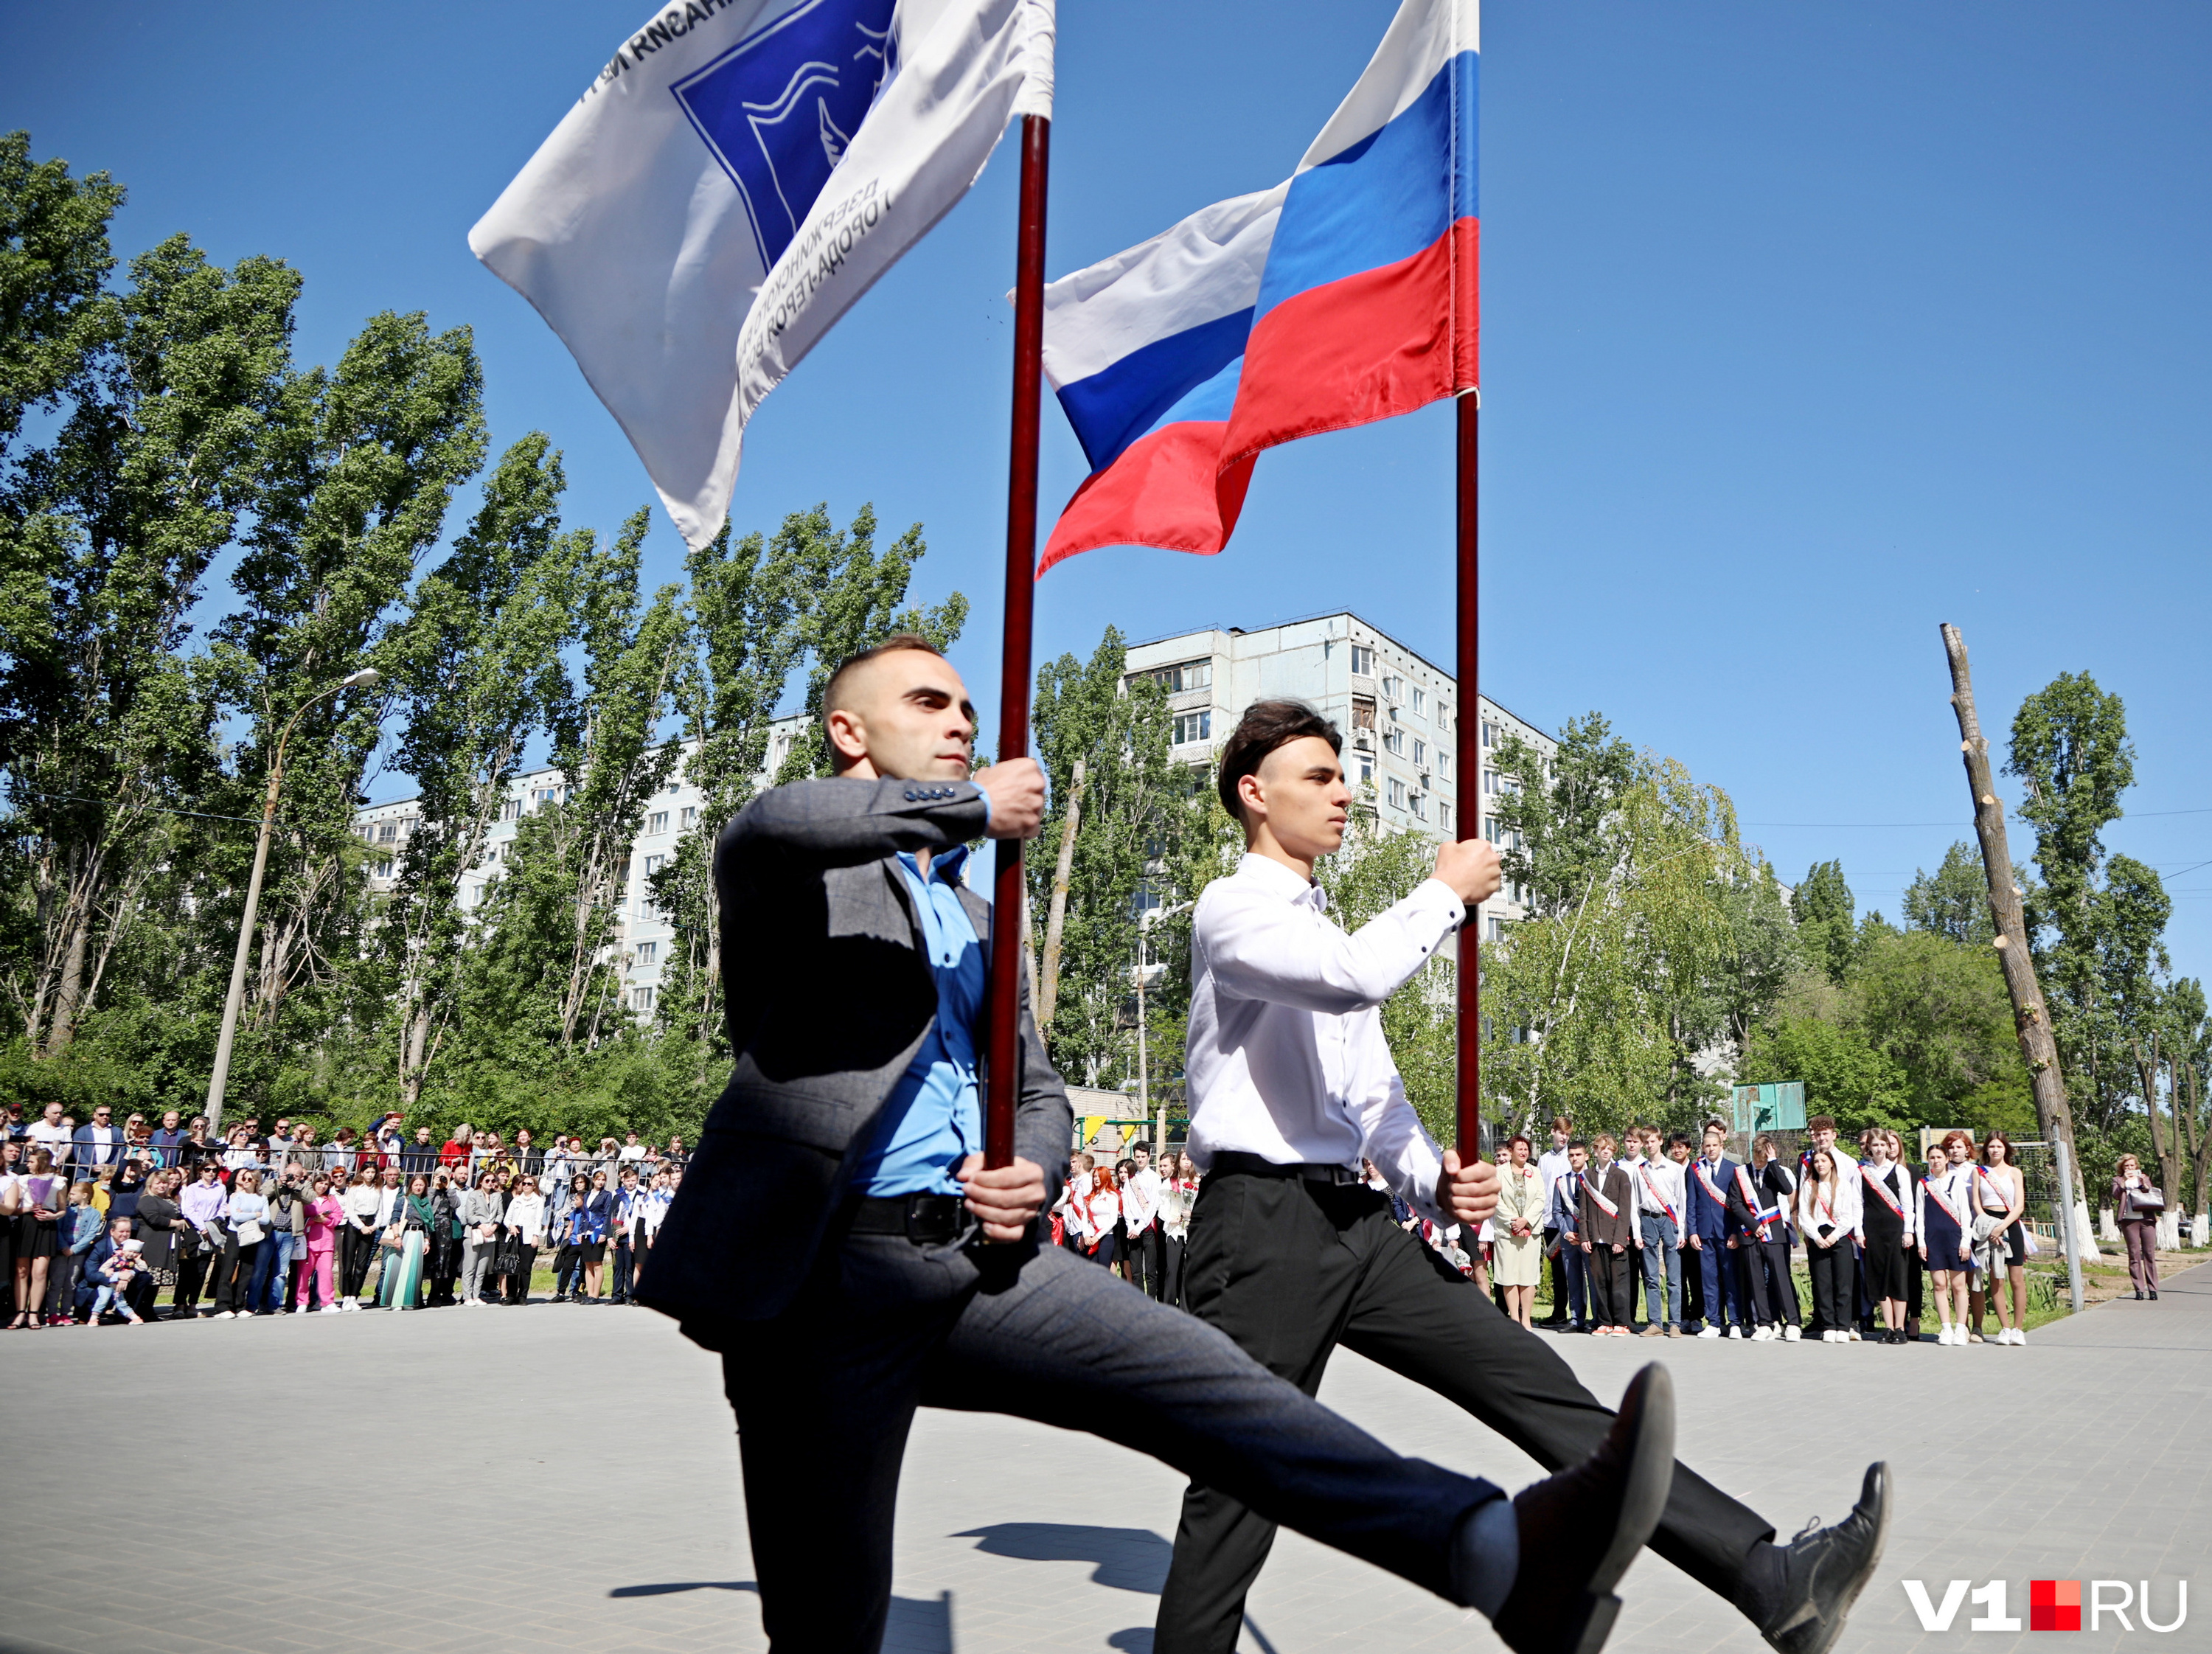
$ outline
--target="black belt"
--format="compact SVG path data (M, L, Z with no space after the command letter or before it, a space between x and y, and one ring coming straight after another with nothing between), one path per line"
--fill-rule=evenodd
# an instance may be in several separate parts
M1239 1152L1218 1152L1212 1156L1207 1175L1239 1174L1279 1178L1294 1178L1326 1186L1346 1187L1364 1185L1364 1175L1358 1171L1335 1164L1309 1163L1275 1163L1253 1154Z
M918 1244L941 1244L957 1238L964 1228L965 1214L963 1196L924 1193L884 1197L864 1197L852 1203L848 1227L850 1233L902 1236Z

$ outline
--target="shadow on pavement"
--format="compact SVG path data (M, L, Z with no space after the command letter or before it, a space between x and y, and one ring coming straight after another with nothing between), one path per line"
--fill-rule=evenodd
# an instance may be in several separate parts
M978 1539L977 1548L989 1554L1030 1560L1092 1562L1091 1582L1116 1589L1156 1595L1163 1589L1172 1553L1170 1542L1147 1529L1057 1523L1007 1523L964 1531L951 1536Z

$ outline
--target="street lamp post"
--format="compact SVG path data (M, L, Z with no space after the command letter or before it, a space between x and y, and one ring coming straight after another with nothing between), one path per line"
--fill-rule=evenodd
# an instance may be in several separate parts
M371 686L380 680L380 674L372 667L353 673L303 703L283 728L275 750L265 791L264 806L204 1110L211 1137L220 1138L223 1102L261 891L283 775L285 746L301 715L318 702L348 688Z

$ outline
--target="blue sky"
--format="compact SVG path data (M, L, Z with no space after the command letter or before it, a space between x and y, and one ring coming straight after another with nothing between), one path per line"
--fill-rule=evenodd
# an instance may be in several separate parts
M1895 914L1902 885L1970 828L1936 625L1962 626L1986 723L2000 733L2022 696L2063 670L2087 671L2126 698L2141 777L2108 841L2169 875L2177 969L2212 968L2212 765L2200 731L2209 670L2194 630L2207 606L2212 361L2212 12L2200 5L1600 3L1492 0L1483 48L1485 691L1547 727L1589 708L1726 790L1786 879L1838 855L1862 904ZM117 230L127 252L185 229L222 260L270 252L305 271L300 356L329 362L368 313L394 307L476 328L496 443L543 428L566 451L570 520L610 527L650 496L641 470L550 332L466 252L465 234L647 7L606 4L153 5L11 7L0 15L0 125L30 128L35 153L113 172L132 195ZM932 547L917 595L964 589L978 606L957 659L981 690L995 678L1008 376L1014 157L1004 149L976 190L773 395L751 428L732 514L742 530L824 500L842 519L869 499L893 531L920 520ZM1048 268L1058 275L1146 237L1194 208L1285 175L1380 38L1392 0L1062 0ZM1352 608L1434 659L1450 657L1450 431L1444 408L1267 454L1231 551L1209 560L1140 549L1085 555L1039 588L1039 655L1090 649L1109 620L1133 638ZM1065 424L1048 408L1043 497L1056 508L1084 469ZM668 577L679 546L664 521L648 575Z

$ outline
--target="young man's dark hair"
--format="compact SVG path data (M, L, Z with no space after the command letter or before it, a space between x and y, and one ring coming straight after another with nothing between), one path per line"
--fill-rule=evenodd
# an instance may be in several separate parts
M1342 736L1335 725L1307 703L1291 699L1255 702L1246 709L1222 751L1218 775L1217 789L1226 812L1241 823L1244 820L1237 788L1242 776L1255 774L1267 755L1294 740L1314 736L1326 740L1334 752L1342 752Z

